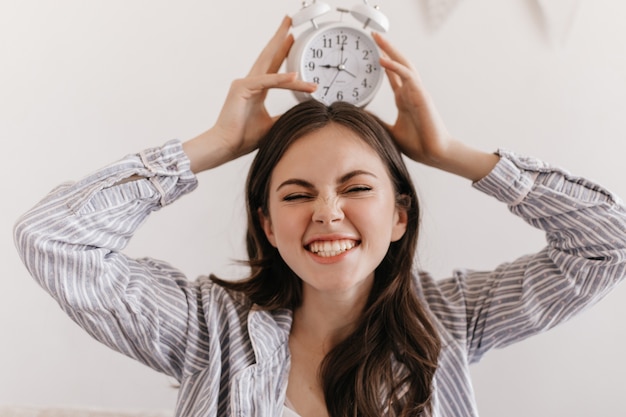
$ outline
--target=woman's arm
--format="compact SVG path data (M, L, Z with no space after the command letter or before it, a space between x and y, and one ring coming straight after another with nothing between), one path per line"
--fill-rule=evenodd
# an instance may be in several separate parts
M138 260L129 258L121 252L135 232L149 214L194 189L197 183L179 141L173 141L162 146L129 156L96 172L80 181L58 187L17 221L14 231L15 243L25 265L32 276L59 304L68 315L93 336L110 347L174 377L182 375L184 353L189 328L198 327L198 318L189 314L194 312L192 284L178 271L161 262L146 259ZM133 175L144 179L114 185Z
M54 297L69 316L96 338L109 346L179 379L187 365L184 360L189 357L199 360L200 353L189 355L188 348L205 344L204 316L200 312L204 306L199 304L198 283L188 281L182 273L163 262L150 259L132 259L121 253L137 229L153 211L159 210L195 188L197 184L195 173L212 168L252 151L273 122L265 108L264 99L269 88L284 88L309 91L315 88L310 84L295 80L295 74L277 74L278 70L292 42L289 32L290 20L286 18L245 78L233 82L216 124L206 132L182 144L176 141L129 156L77 182L58 187L18 220L14 230L15 243L26 267L39 284Z
M503 264L492 271L457 270L452 278L438 281L424 279L424 293L429 305L451 336L466 347L470 361L476 362L489 350L505 346L549 329L596 303L626 278L626 209L620 199L599 185L538 160L500 151L501 160L489 175L474 184L476 188L496 198L507 205L511 211L531 225L546 232L547 246L537 253L523 256L512 262Z
M626 277L626 209L619 199L601 186L535 159L521 157L504 151L494 154L480 151L464 144L449 134L430 97L423 87L417 72L410 62L382 36L375 34L375 39L386 56L381 59L381 65L385 68L396 99L398 114L395 124L389 127L400 149L413 160L470 179L475 187L507 204L511 211L533 226L545 232L548 246L543 250L502 265L493 271L457 271L453 278L437 282L423 279L424 290L430 306L454 338L465 342L470 359L475 362L489 349L504 346L552 327L599 300Z

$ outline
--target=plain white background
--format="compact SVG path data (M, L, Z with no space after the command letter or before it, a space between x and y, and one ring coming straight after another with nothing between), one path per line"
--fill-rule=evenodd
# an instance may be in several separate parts
M57 184L80 177L124 155L174 138L187 139L208 128L214 121L232 78L243 76L284 15L298 11L300 1L82 0L2 0L0 7L0 137L2 141L2 204L0 250L4 274L0 288L0 404L92 406L96 407L173 410L176 394L173 381L99 345L62 314L56 304L30 279L12 244L12 226L17 217ZM465 0L437 29L429 23L424 0L379 0L392 25L388 37L415 63L452 133L487 151L501 147L539 157L599 182L618 194L626 196L623 159L626 148L626 3L606 0L583 0L566 42L552 40L535 0ZM623 416L626 411L626 325L626 287L621 286L595 307L557 329L489 355L473 369L479 407L483 416ZM488 268L543 247L544 237L507 212L507 208L473 190L464 180L411 164L425 211L418 263L439 277L448 276L455 267ZM244 158L200 176L199 190L153 216L128 247L128 254L164 258L193 278L211 272L229 276L240 274L232 262L243 256L243 184L250 158ZM387 84L368 108L390 122L396 113ZM268 103L273 113L281 113L296 102L289 93L271 92ZM330 4L350 8L356 1L336 1Z

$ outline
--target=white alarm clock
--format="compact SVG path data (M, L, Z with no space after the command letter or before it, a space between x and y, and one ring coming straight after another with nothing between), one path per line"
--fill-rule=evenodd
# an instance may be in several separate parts
M357 20L364 24L361 28L341 21L318 23L314 20L332 10L327 4L315 1L311 4L305 4L301 10L292 16L292 23L294 27L306 22L311 22L312 26L296 38L287 59L287 71L296 71L303 80L316 83L318 87L314 93L305 93L295 92L297 99L303 101L312 97L326 104L330 104L336 101L344 101L362 107L369 103L379 88L385 74L379 62L380 55L377 45L366 29L384 32L388 30L388 20L377 8L364 4L359 4L351 10L338 9L339 13L349 12Z

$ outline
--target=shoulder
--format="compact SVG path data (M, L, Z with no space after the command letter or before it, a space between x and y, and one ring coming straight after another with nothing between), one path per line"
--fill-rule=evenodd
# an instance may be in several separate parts
M269 357L287 341L292 321L292 315L290 310L284 309L270 310L262 309L241 292L226 288L208 277L204 276L197 279L195 284L198 289L198 315L203 323L201 332L205 334L209 345L209 351L215 356L216 352L236 351L239 358L236 362L243 364Z
M199 306L197 307L206 313L215 314L222 316L232 316L230 315L240 316L242 320L248 315L253 305L250 299L241 292L226 288L213 280L211 276L199 276L193 284L197 289Z
M467 298L468 276L469 272L464 270L455 270L450 278L436 279L429 273L420 271L414 275L414 283L418 297L423 306L430 316L443 339L465 340L467 336L468 317L470 309Z
M251 316L255 316L253 320L261 322L271 328L290 328L291 322L291 311L286 309L269 310L261 308L256 304L243 292L228 288L215 281L210 276L202 276L197 279L195 284L198 288L199 304L198 308L203 312L207 322L207 326L219 326L221 330L238 328L247 334Z
M434 314L438 315L451 310L457 310L463 305L463 293L462 288L464 284L464 275L463 271L455 271L451 277L443 279L435 279L430 273L423 271L418 271L414 276L414 282L418 296Z

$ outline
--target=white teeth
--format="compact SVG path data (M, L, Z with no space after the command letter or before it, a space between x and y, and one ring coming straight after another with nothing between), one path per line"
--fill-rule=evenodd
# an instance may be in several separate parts
M309 250L319 256L324 257L329 257L336 256L346 251L351 249L356 246L356 242L352 240L346 239L330 241L318 241L312 242L309 246Z

